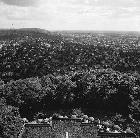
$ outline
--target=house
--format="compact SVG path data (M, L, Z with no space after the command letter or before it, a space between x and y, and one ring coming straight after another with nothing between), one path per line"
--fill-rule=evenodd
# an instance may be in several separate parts
M82 119L78 118L54 118L56 119L52 119L52 123L51 124L45 123L29 123L25 124L20 135L19 134L19 138L132 138L136 137L133 133L129 134L130 133L110 133L100 132L99 133L97 124L93 122L88 123L82 122Z

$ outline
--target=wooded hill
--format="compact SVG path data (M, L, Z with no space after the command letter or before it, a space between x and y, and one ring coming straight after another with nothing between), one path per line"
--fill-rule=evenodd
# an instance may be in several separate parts
M16 30L0 30L0 76L1 80L0 89L0 97L6 102L1 102L3 107L7 110L7 105L20 110L18 115L28 118L29 120L33 120L34 116L39 112L46 114L53 110L58 112L60 110L63 112L77 108L79 108L90 115L97 111L102 113L111 115L120 114L126 123L131 123L134 119L137 123L140 119L140 82L140 52L139 43L140 37L139 33L131 32L90 32L50 32L38 29L20 29ZM3 112L1 112L0 126L3 131L3 135L8 137L9 131L3 127L2 123L3 116ZM6 111L5 116L11 117Z

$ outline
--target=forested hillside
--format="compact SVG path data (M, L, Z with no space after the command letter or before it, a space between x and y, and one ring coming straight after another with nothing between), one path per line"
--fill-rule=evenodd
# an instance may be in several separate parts
M71 31L53 32L46 31L34 28L32 29L6 30L0 30L0 79L1 77L0 86L0 104L3 108L0 114L0 129L3 131L0 135L9 137L8 131L3 126L3 112L4 112L6 118L10 118L11 122L13 119L13 114L9 114L8 110L17 111L16 118L20 120L20 117L25 117L32 121L39 112L46 114L52 114L48 112L56 111L67 112L73 109L80 109L88 114L104 113L102 114L111 118L119 114L125 123L137 124L140 120L140 41L140 34L135 32L69 32ZM14 133L13 128L8 128L10 129L9 133Z

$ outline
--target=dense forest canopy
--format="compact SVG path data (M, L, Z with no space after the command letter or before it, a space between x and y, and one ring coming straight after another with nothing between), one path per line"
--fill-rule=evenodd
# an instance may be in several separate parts
M63 110L80 109L90 114L97 112L97 111L106 113L119 114L126 118L127 122L131 122L132 117L136 122L140 121L140 33L134 32L91 32L71 31L51 32L39 29L33 28L31 29L5 30L0 30L0 79L1 77L0 86L0 105L8 111L3 113L7 116L14 116L7 110L16 110L20 114L16 114L17 118L24 117L28 118L29 120L33 120L36 115L40 112L46 114L50 111L55 110L53 111ZM0 113L0 128L4 132L8 132L2 126L2 116ZM2 135L10 135L2 133ZM12 128L10 128L12 132Z

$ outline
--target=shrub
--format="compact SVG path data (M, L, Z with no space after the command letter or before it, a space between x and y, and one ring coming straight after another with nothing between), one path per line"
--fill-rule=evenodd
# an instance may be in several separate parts
M8 105L6 105L6 102L4 98L1 98L0 101L0 131L1 129L0 134L0 136L6 138L13 138L17 137L20 132L21 128L23 123L20 117L18 110L19 109Z

